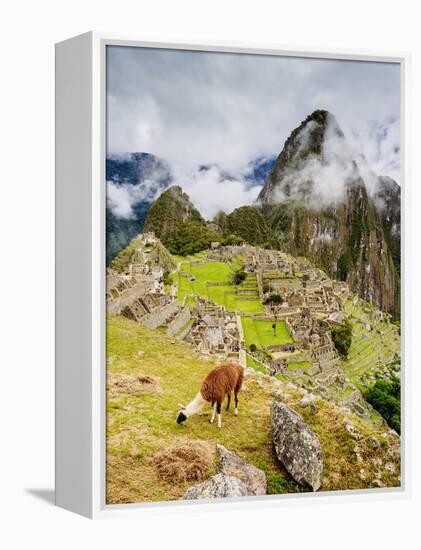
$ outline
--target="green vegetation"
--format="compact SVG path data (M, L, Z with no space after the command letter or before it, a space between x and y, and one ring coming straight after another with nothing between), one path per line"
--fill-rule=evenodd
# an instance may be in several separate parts
M153 232L165 245L171 237L175 227L180 223L184 221L194 221L202 225L206 225L201 215L191 202L187 194L185 194L179 186L171 186L158 197L154 203L150 206L145 223L144 232Z
M348 273L353 269L353 262L352 257L349 251L347 251L339 257L337 264L337 277L339 280L346 281Z
M256 371L261 372L267 374L267 370L261 363L257 361L252 357L248 355L247 354L246 360L247 366L254 369Z
M214 359L204 361L186 344L176 343L160 331L151 330L122 316L107 316L107 503L178 500L193 482L161 479L153 460L157 453L173 445L190 444L199 440L207 442L212 450L218 442L248 462L264 470L267 477L269 493L300 491L304 489L293 482L273 455L270 425L270 408L273 398L273 382L268 378L256 379L249 375L244 382L245 391L240 393L239 417L235 417L232 411L223 413L223 428L219 430L208 422L210 407L181 425L175 423L179 403L188 403L197 392L203 379L215 365ZM302 394L285 386L282 390L288 393L288 404L299 413L319 437L324 455L323 491L371 487L375 473L366 462L364 466L369 476L363 481L359 475L360 465L356 462L354 450L355 442L344 427L344 414L332 404L319 399L317 415L298 406ZM371 448L369 438L374 436L381 440L384 428L379 429L354 416L353 419L364 438L359 442L364 457L382 457L386 451ZM154 382L152 389L137 393L121 387L122 377L147 377ZM386 473L383 478L388 487L399 486L398 474Z
M230 234L236 235L248 243L254 245L259 245L268 248L279 248L277 240L274 236L272 231L260 211L255 206L244 206L236 209L226 217L226 231Z
M191 255L209 248L211 242L217 240L218 236L209 229L206 224L195 220L186 220L175 225L171 235L165 243L167 248L171 254L183 256Z
M162 244L158 242L154 245L146 245L141 236L137 236L123 249L122 249L112 261L110 265L111 269L119 273L123 273L127 271L130 263L135 262L138 251L143 252L147 251L148 263L150 265L154 265L158 264L163 267L165 271L170 272L176 267L175 263L171 255L168 251Z
M218 304L225 306L228 311L235 311L246 314L263 313L265 309L258 299L257 281L255 276L247 276L243 282L237 285L233 284L232 280L235 270L241 270L243 265L241 256L237 256L232 259L231 264L224 262L209 261L202 263L194 263L195 258L193 256L190 261L181 263L181 273L178 274L178 296L181 301L188 295L199 296L209 299ZM247 295L237 294L241 291L248 291Z
M243 244L245 240L238 236L233 234L229 234L228 236L222 239L221 244L225 246L238 246Z
M235 271L232 277L233 284L237 286L244 282L247 276L244 270L245 269L239 269Z
M308 361L292 361L288 362L288 370L293 371L299 369L306 369L310 367L311 365L312 364Z
M265 301L265 304L278 304L278 305L283 303L283 299L282 296L276 293L271 293Z
M274 335L274 331L272 327L273 322L271 321L256 320L250 317L242 317L242 323L245 339L246 346L249 347L253 344L260 349L266 346L281 345L294 342L287 329L285 321L278 321L276 324L276 335Z
M332 329L331 333L333 342L338 352L342 357L346 358L352 341L352 328L351 323L346 319L341 326L337 328Z
M182 425L177 425L175 421L179 402L188 403L197 392L203 379L217 363L200 359L186 344L174 343L162 333L146 328L121 316L109 316L107 324L107 375L149 376L156 380L159 389L138 395L128 392L122 392L108 381L107 424L107 503L172 500L180 498L192 482L171 483L159 478L151 460L155 453L173 444L204 440L213 445L219 442L252 464L264 460L268 471L282 475L272 455L270 432L270 404L272 399L270 391L265 391L253 380L246 381L249 391L240 395L239 416L235 417L232 410L223 414L223 429L219 430L208 422L209 407L203 414L195 415ZM295 489L287 484L290 491Z
M379 412L391 427L400 433L400 410L401 388L399 378L394 377L390 380L382 379L377 379L374 385L366 392L365 397L368 402Z
M345 302L345 310L349 316L349 321L352 327L352 342L346 359L343 363L344 369L348 377L363 389L373 382L365 377L370 374L376 374L380 365L393 367L393 362L400 353L400 345L399 328L396 324L379 320L375 308L363 300L359 299L352 301Z

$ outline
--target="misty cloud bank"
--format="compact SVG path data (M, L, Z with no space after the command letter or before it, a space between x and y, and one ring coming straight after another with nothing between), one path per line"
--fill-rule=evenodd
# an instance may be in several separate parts
M243 173L234 175L225 173L217 166L212 166L207 168L199 167L195 170L189 171L176 167L173 171L171 184L181 186L201 213L205 219L212 219L218 211L229 212L241 205L248 205L254 203L262 186L261 182L256 185L250 178L250 168L245 169ZM156 181L153 176L137 184L119 183L107 180L107 206L117 218L130 219L134 217L134 208L136 204L146 200L151 202L158 197L162 189L156 186Z
M289 160L288 168L282 172L281 184L276 190L275 201L280 202L286 201L291 197L302 197L309 206L318 209L338 205L344 202L346 198L346 190L348 185L362 177L366 185L368 193L372 196L377 192L378 178L372 170L366 160L356 148L348 142L333 116L329 116L321 149L321 155L305 154L319 125L317 121L311 120L294 139L294 154Z
M252 187L249 176L250 165L256 158L272 158L278 155L291 131L315 109L324 109L334 114L365 177L371 190L375 174L390 176L400 182L400 78L398 64L296 58L119 47L112 47L108 50L107 71L108 154L123 154L133 152L148 152L167 161L173 172L173 183L179 185L186 191L205 217L210 218L220 209L228 211L243 204L252 204L258 195L260 182ZM339 143L327 139L326 148L327 163L308 162L302 177L316 180L315 200L323 202L327 196L339 201L343 190L342 182L352 174L350 164L344 160L349 151L338 151ZM145 182L131 188L123 183L110 182L108 204L116 215L127 218L133 215L133 205L160 192L147 189ZM212 166L207 170L200 170L203 165ZM302 135L303 147L308 136Z

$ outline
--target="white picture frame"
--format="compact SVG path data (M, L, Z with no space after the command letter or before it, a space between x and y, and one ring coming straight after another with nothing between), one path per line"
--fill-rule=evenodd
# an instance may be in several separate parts
M408 86L410 58L405 52L392 54L382 52L298 49L286 46L203 42L191 44L174 41L149 41L106 34L90 32L56 44L56 368L56 505L90 518L153 513L165 506L179 512L192 511L192 503L180 502L109 505L105 503L105 213L105 156L106 146L105 101L105 50L108 45L240 53L386 62L400 64L401 70L402 216L403 220L402 255L402 377L403 383L402 484L400 488L293 495L282 495L235 499L222 503L226 507L298 505L305 498L315 504L343 499L359 501L383 498L407 498L410 493L409 435L410 429L410 363L407 326L411 315L404 260L410 243L407 233L409 211L406 207L410 199L408 149ZM194 505L214 510L215 502L199 501Z

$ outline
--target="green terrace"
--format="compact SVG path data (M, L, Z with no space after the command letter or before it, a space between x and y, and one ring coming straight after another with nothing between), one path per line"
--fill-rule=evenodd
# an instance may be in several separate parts
M245 314L264 313L264 308L259 299L256 275L249 275L241 285L233 285L232 278L234 272L242 267L242 256L236 256L230 263L214 261L203 261L203 263L196 263L197 259L204 260L203 256L198 258L194 257L188 261L181 262L179 271L176 275L178 279L178 298L182 301L186 295L191 303L197 295L224 306L227 310Z
M253 343L257 348L261 349L265 347L293 343L293 339L289 333L285 321L276 321L276 332L272 327L273 321L258 320L251 317L243 317L241 318L246 347L249 348Z
M379 321L376 322L373 317L373 308L361 300L354 304L350 301L345 302L345 310L350 316L350 321L352 325L352 341L347 358L343 363L344 370L349 377L356 382L361 382L364 375L371 373L375 373L379 366L390 363L394 360L396 354L400 354L400 341L398 328L391 323ZM367 322L372 327L372 331L367 329Z

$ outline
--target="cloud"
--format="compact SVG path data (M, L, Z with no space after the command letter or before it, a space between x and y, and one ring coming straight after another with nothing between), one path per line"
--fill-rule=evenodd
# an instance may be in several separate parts
M293 152L288 168L282 171L281 184L276 190L275 201L280 202L286 200L290 197L302 196L311 207L319 209L328 206L337 205L344 202L347 184L359 176L358 167L355 162L356 152L348 142L338 126L334 116L329 116L322 146L321 155L304 155L313 138L313 134L317 129L319 125L316 121L310 121L295 138Z
M190 198L193 203L206 219L212 219L218 211L224 211L228 213L240 205L246 205L254 203L262 186L250 186L246 179L246 174L238 174L235 176L229 176L223 173L218 166L213 166L205 170L200 170L189 172L180 172L175 174L175 183L181 185Z
M107 181L107 206L116 217L123 219L130 219L134 217L134 213L133 209L135 205L145 200L150 195L148 185L143 183L135 185L127 183L119 184L112 181Z
M291 131L315 109L325 109L333 113L353 147L363 154L371 169L399 180L400 68L397 64L203 52L123 47L107 48L107 153L149 152L168 161L180 185L197 198L204 212L212 212L222 204L228 208L251 202L256 190L252 191L245 175L251 162L259 157L270 158L278 155ZM122 212L129 212L124 205L129 192L123 189L114 190L114 194L121 198ZM201 165L216 165L221 173L198 171ZM325 173L326 185L330 185L335 174ZM235 175L228 181L220 175L225 172Z

